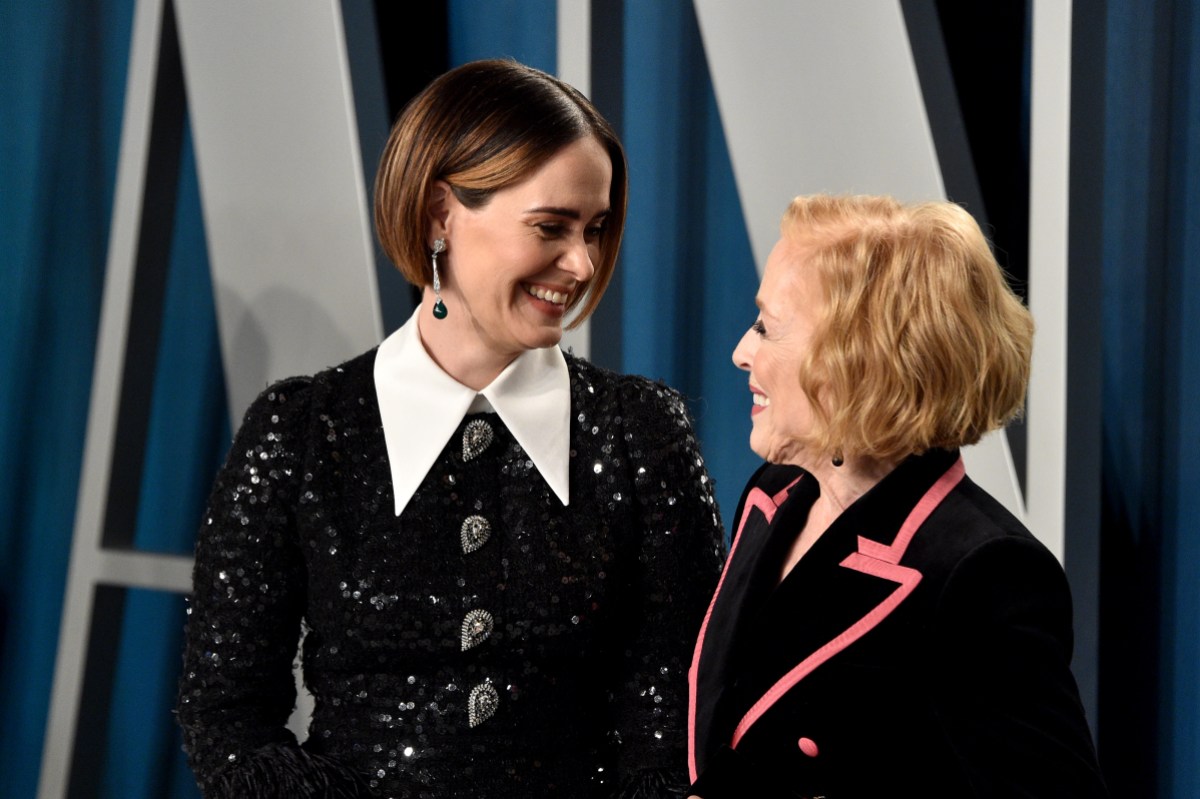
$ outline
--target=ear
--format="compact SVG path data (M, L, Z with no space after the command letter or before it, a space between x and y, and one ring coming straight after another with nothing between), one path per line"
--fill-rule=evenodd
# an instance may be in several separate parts
M429 240L426 245L431 246L433 240L448 237L451 219L453 212L460 203L455 196L451 187L446 181L438 180L432 184L427 210L429 226Z

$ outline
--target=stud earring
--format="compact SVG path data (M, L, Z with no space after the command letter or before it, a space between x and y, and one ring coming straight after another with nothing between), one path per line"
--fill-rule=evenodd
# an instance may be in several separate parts
M439 238L434 241L432 252L433 290L435 294L436 301L432 309L432 313L435 318L440 320L446 318L448 312L440 296L440 287L441 287L437 260L440 253L444 252L446 248L444 238Z
M841 453L833 454L831 461L834 467L841 467L844 463L844 459Z

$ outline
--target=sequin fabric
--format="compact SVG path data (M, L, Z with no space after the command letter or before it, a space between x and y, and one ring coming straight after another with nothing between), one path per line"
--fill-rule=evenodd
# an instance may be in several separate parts
M572 393L571 504L564 508L496 414L473 414L465 418L401 516L395 518L388 460L371 376L373 351L334 370L273 385L250 408L215 484L199 537L178 708L185 749L205 796L362 796L419 799L514 797L682 796L686 786L687 669L692 646L723 560L722 532L710 482L681 397L661 384L615 374L568 356ZM291 665L303 624L303 677L316 702L307 742L300 748L283 725L295 701Z

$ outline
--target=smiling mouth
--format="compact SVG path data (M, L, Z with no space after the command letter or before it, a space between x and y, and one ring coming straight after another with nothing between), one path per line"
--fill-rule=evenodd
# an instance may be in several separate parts
M557 305L561 306L565 304L569 297L569 293L560 292L547 289L529 284L521 284L526 293L538 299Z
M752 399L754 406L761 407L770 407L770 399L765 395L757 393L752 393Z

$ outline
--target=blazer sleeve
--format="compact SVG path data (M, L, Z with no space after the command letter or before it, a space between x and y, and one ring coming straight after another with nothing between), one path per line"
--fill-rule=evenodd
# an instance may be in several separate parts
M938 712L967 777L978 797L1106 797L1107 793L1069 663L1072 649L1072 608L1065 575L1054 556L1033 538L1010 536L990 540L971 551L951 571L936 610L935 635L943 671L937 683L942 689Z
M296 699L292 671L305 608L306 572L296 532L296 519L306 503L304 466L309 383L305 380L290 380L272 386L252 404L217 477L198 537L177 711L189 762L205 797L353 797L364 795L357 777L333 760L304 752L285 725Z
M619 669L613 695L614 724L620 740L617 744L618 773L622 776L619 796L653 797L684 796L687 785L686 750L688 707L687 671L698 629L718 578L725 551L723 529L713 491L683 399L671 388L637 378L626 381L621 399L627 453L634 482L634 523L638 529L630 531L624 594L627 602L622 618L621 641L617 641Z

